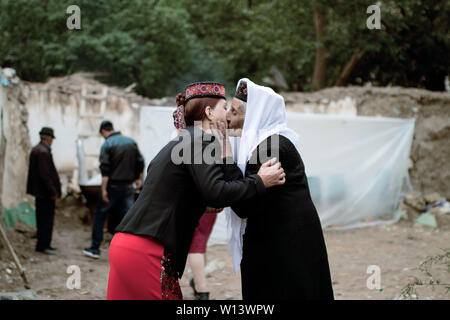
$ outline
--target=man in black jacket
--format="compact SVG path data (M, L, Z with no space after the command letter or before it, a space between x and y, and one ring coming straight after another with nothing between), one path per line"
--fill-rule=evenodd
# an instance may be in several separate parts
M134 203L134 195L135 187L140 188L142 184L144 164L144 160L135 141L131 138L124 136L119 132L114 131L113 125L110 121L106 120L101 123L99 132L106 139L100 150L100 168L102 176L101 196L98 203L94 218L91 247L83 250L83 254L96 259L100 258L100 252L99 248L103 239L103 228L107 215L112 212L118 213L119 217L115 220L118 225L122 219Z
M61 186L58 174L54 164L51 152L51 145L55 136L52 128L45 127L40 130L40 143L33 148L30 155L27 188L27 193L33 195L35 199L37 230L37 240L36 251L42 252L46 254L54 254L55 248L51 247L51 242L54 220L55 200L61 196Z

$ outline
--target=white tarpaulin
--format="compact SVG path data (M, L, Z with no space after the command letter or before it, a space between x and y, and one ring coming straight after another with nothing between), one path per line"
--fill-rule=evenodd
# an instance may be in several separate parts
M306 170L312 198L317 209L324 228L339 225L343 227L356 227L369 224L363 221L368 218L376 218L393 213L404 193L412 192L408 175L409 156L414 132L414 119L403 119L372 117L361 117L303 114L288 112L287 117L289 127L297 132L300 138L299 147ZM141 111L141 149L146 161L146 168L151 160L169 140L174 130L172 115L174 108L164 107L143 107ZM227 236L226 217L220 213L211 236L212 241L225 241Z

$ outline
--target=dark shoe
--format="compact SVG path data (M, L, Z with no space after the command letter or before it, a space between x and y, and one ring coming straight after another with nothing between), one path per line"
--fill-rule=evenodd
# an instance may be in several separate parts
M195 285L193 277L192 276L189 283L194 292L194 296L197 296L198 294L198 293L195 288Z
M49 255L55 255L55 254L54 250L50 249L51 248L48 248L44 249L41 250L40 248L38 251L38 249L35 251L39 252Z
M197 292L196 297L197 300L209 300L209 292Z
M83 250L83 252L85 255L95 259L99 259L100 257L100 250L97 249L87 248Z
M193 278L191 278L189 283L194 292L194 296L196 300L209 300L209 292L197 292L195 288L195 283Z

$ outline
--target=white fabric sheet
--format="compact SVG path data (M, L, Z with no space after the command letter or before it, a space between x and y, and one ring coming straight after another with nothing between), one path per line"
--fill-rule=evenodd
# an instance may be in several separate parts
M380 223L390 223L396 221L363 222L368 218L378 218L384 215L392 214L404 194L412 192L408 174L409 158L415 123L414 119L404 119L373 117L362 117L304 114L287 112L287 124L299 135L299 149L304 163L312 198L324 228L350 228ZM140 147L145 157L147 165L167 141L173 131L173 122L172 113L175 108L161 107L143 107L141 111L141 127L142 143ZM210 244L225 243L229 238L226 217L220 213L210 238Z

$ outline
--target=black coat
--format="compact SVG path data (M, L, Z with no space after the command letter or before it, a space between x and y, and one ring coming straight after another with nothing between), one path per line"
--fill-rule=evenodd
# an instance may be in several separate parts
M191 127L170 142L157 154L148 166L148 173L139 196L136 202L123 219L116 231L146 236L151 236L157 239L172 256L172 260L179 277L183 274L188 253L195 229L207 206L218 208L226 207L257 195L263 195L266 191L261 178L257 175L250 175L245 179L230 181L224 180L224 171L237 169L236 164L207 164L204 160L197 164L193 164L194 159L200 159L206 148L212 149L213 143L217 143L213 137L196 128ZM175 163L172 159L173 153L186 156L185 161ZM217 154L216 160L220 159L220 154Z
M32 150L30 155L27 185L27 193L39 198L46 198L48 199L55 195L59 197L61 196L61 185L58 174L53 161L50 147L43 143L38 143Z
M264 197L257 196L251 199L232 206L233 210L242 218L247 218L247 225L243 239L243 256L241 264L242 291L243 299L333 299L333 292L325 243L318 214L311 199L303 162L294 145L285 136L271 136L259 145L252 155L257 161L247 165L245 175L249 176L258 171L261 164L274 156L278 156L286 175L286 184L267 189ZM279 138L279 147L270 145L274 138ZM236 171L230 178L238 178L242 173Z

